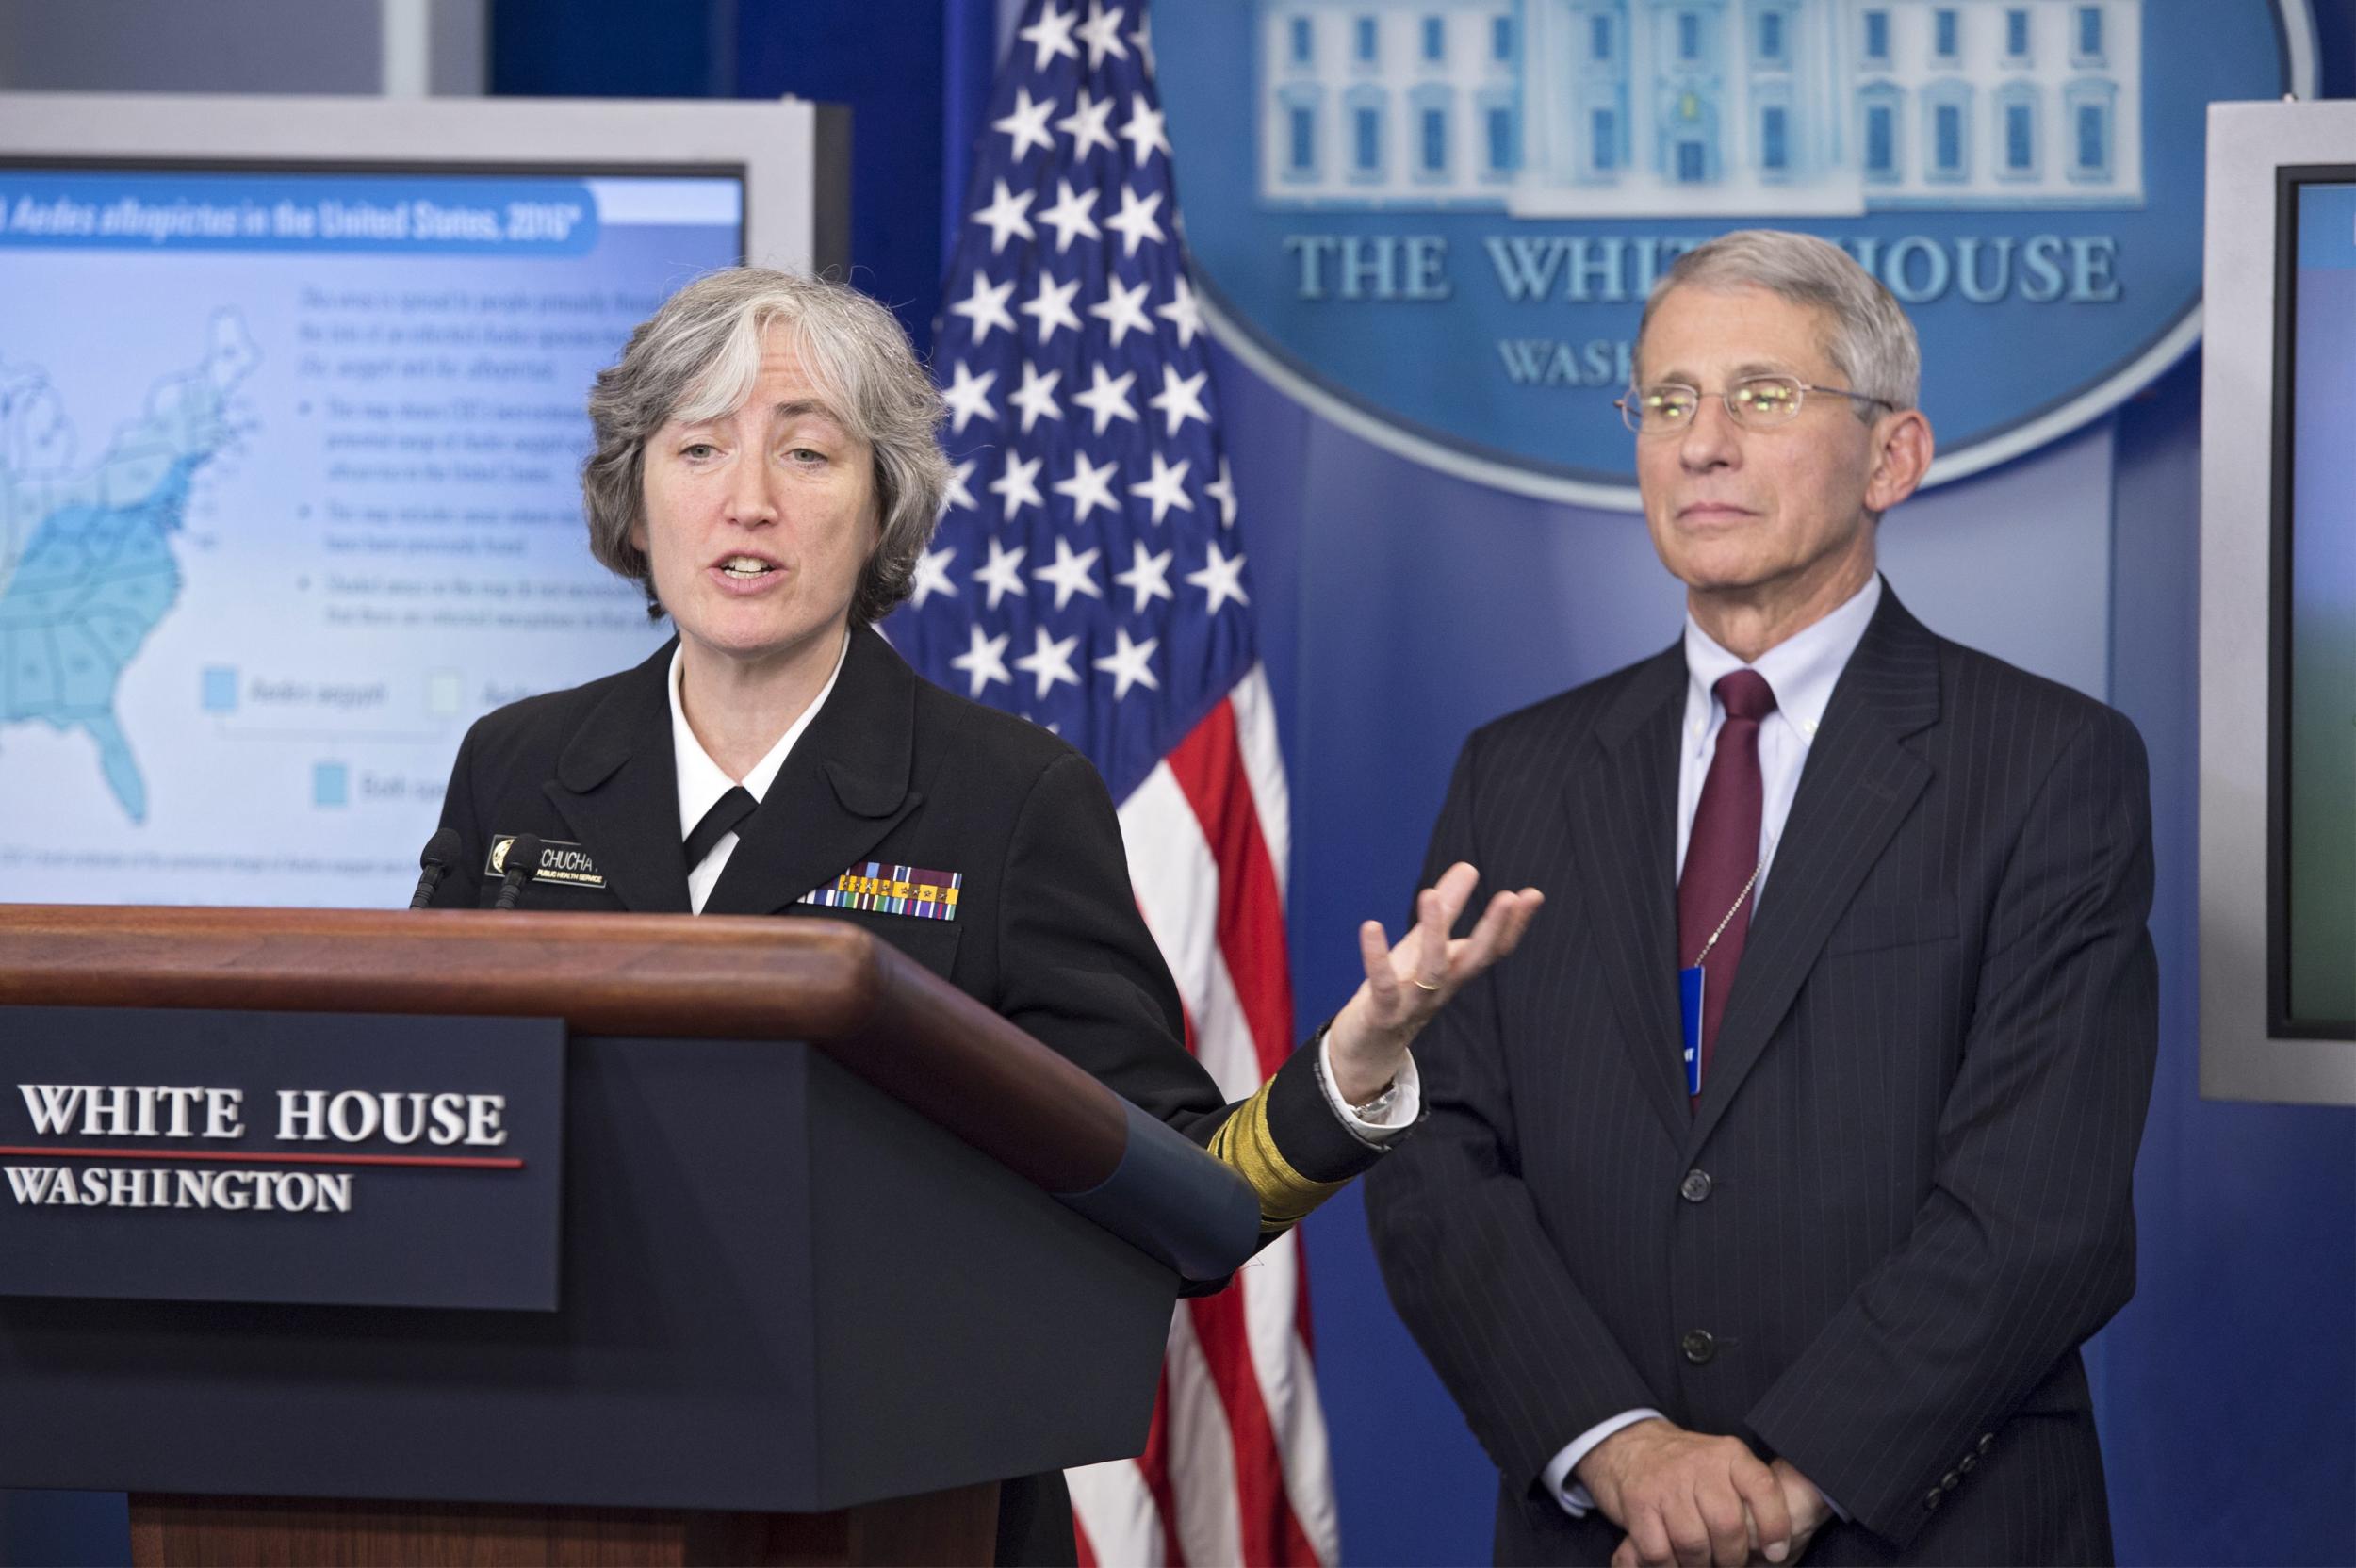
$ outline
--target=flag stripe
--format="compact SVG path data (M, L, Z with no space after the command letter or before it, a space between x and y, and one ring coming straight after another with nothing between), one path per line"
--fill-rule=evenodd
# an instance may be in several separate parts
M1255 814L1277 884L1280 906L1289 896L1289 796L1266 664L1254 663L1230 694L1245 770L1252 791Z
M1290 1512L1275 1435L1263 1401L1246 1319L1248 1282L1219 1294L1186 1301L1209 1375L1219 1396L1234 1452L1237 1520L1242 1550L1239 1560L1256 1563L1280 1560Z
M1217 942L1234 980L1257 1053L1259 1077L1273 1073L1291 1052L1293 1028L1281 894L1258 821L1254 797L1242 764L1234 707L1223 701L1170 755L1167 764L1192 809L1217 863Z

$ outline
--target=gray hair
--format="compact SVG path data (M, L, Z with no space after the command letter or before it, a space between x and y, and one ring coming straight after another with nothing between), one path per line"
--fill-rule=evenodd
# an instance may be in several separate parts
M1920 387L1920 350L1913 325L1890 291L1839 245L1809 235L1756 228L1726 234L1681 254L1651 288L1636 335L1639 365L1645 328L1667 292L1683 285L1715 291L1756 286L1792 302L1824 310L1831 319L1824 346L1826 356L1853 390L1886 403L1890 411L1915 408ZM1853 401L1859 418L1870 422L1879 412L1873 403Z
M742 406L759 378L764 335L772 325L785 328L806 371L851 433L870 444L880 526L877 546L861 570L849 613L854 624L873 623L908 597L917 562L933 534L952 477L935 433L942 412L941 398L895 318L885 307L846 285L763 268L737 267L711 272L680 289L633 333L618 363L598 373L589 401L595 447L582 470L582 491L592 552L603 565L646 589L650 614L660 614L647 558L630 539L644 512L644 452L646 442L674 418L692 423L722 416Z

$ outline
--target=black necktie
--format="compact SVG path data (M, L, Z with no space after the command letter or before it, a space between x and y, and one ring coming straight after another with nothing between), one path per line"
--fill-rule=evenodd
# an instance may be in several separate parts
M724 837L732 832L758 808L759 802L742 785L731 788L709 809L687 836L684 844L685 862L690 873L699 866Z

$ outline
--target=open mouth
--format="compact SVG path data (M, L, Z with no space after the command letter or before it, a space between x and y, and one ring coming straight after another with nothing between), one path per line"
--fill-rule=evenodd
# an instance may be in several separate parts
M719 570L725 575L737 580L755 580L780 569L777 564L758 558L741 555L728 558L719 564Z

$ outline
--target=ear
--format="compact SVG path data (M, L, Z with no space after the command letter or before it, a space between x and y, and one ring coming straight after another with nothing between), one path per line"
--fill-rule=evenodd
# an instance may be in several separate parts
M1930 421L1918 410L1903 410L1883 416L1873 426L1873 466L1864 498L1865 511L1880 514L1907 498L1919 487L1934 457L1935 440Z

